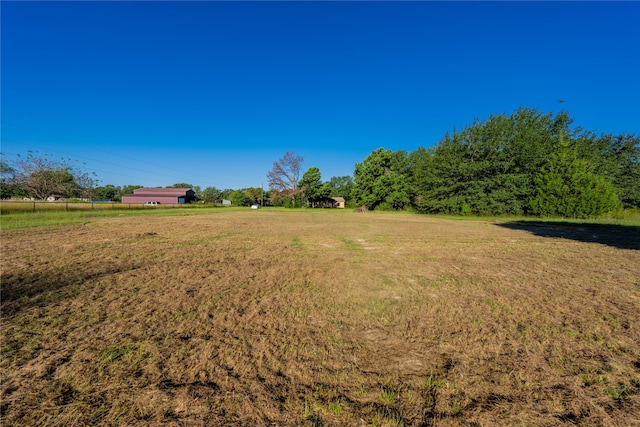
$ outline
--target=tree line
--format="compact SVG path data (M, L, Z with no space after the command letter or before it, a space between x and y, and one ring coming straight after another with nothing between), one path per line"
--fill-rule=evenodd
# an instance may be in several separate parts
M278 161L268 175L274 194L287 198L287 206L297 206L330 196L346 197L349 207L364 206L370 210L411 210L429 214L524 215L550 217L589 218L626 208L640 208L640 139L632 134L613 135L601 134L572 126L573 120L567 112L544 114L532 108L521 108L511 114L493 115L484 121L476 120L464 129L446 133L439 143L430 148L421 147L412 152L379 148L355 166L353 178L345 177L344 185L334 185L334 179L322 184L318 168L309 168L300 179L302 158L290 151Z
M52 196L58 198L69 200L94 200L120 202L123 196L133 194L136 189L143 188L143 185L97 185L95 174L84 171L83 164L69 159L52 157L48 154L30 150L24 155L18 155L14 161L10 163L1 158L0 163L0 199L26 199L44 200ZM165 188L190 188L194 190L197 200L212 204L226 199L236 206L249 206L253 204L280 206L301 206L302 202L291 204L288 196L275 190L258 187L251 187L239 189L219 189L213 186L202 188L198 185L183 182L170 185ZM334 188L340 188L342 181L350 182L351 177L332 178L331 182Z
M120 202L123 195L130 195L143 185L130 185L118 186L110 184L99 186L95 178L95 174L84 171L82 164L65 158L55 159L48 154L35 151L29 151L24 155L18 155L14 162L9 163L5 159L0 160L0 199L18 198L25 198L43 200L53 196L57 198L87 200L98 200ZM200 200L212 203L222 199L232 200L234 204L243 205L259 202L262 193L260 188L248 188L240 190L232 189L220 190L214 187L207 187L202 189L198 186L187 183L176 183L165 188L192 188Z
M412 209L422 213L555 216L577 218L595 217L624 208L640 208L640 138L631 134L614 135L600 134L571 126L573 121L568 113L544 114L529 108L521 108L509 115L494 115L483 121L475 121L464 129L447 133L437 145L431 148L418 148L415 152L392 151L381 148L374 151L362 162L355 167L352 197L356 205L365 205L370 209Z
M293 207L314 206L315 202L328 199L332 197L344 197L346 204L350 202L353 183L351 176L342 176L332 177L329 181L323 182L319 168L311 167L301 176L304 159L294 151L290 151L273 164L273 169L267 173L269 187L272 189L269 200L270 204L276 206Z
M310 167L302 174L304 158L291 150L274 163L267 176L269 186L267 190L257 187L221 190L211 186L203 189L188 183L177 183L168 187L185 187L193 189L199 200L210 203L226 198L239 207L255 204L290 207L317 206L318 202L333 197L344 197L347 207L365 206L370 210L410 210L430 214L523 215L583 218L595 217L624 208L640 208L640 138L632 134L598 134L573 125L573 120L567 112L543 113L531 108L521 108L510 114L493 115L483 121L476 120L465 128L448 133L432 148L421 147L412 152L379 148L355 166L353 176L339 176L323 182L319 167ZM120 201L123 195L131 194L142 185L111 186L98 186L93 174L86 173L79 164L65 159L56 160L36 152L29 152L12 163L0 161L0 198L25 197L44 199L52 195L68 198L86 198Z

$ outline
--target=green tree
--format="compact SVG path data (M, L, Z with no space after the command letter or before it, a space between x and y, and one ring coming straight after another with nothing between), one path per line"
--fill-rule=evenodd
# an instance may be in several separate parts
M581 157L585 159L595 166L594 173L606 177L614 186L624 207L629 208L640 207L640 138L632 134L613 135L609 134L598 136L593 132L588 132L581 135L575 141Z
M427 149L420 146L417 150L409 154L407 161L408 165L406 174L408 195L412 206L417 210L422 212L426 211L425 206L426 201L425 196L432 188L434 181L434 159L433 149Z
M229 200L230 198L231 193L232 193L237 190L231 189L223 189L221 192L220 198Z
M96 198L101 199L107 199L111 201L121 201L121 188L110 184L98 187L94 190L94 194Z
M251 187L242 189L234 190L225 190L221 193L221 197L230 200L234 205L239 206L249 206L259 202L262 195L262 189L258 187Z
M478 214L522 214L530 211L529 202L534 193L533 178L547 158L560 131L567 133L571 120L565 112L554 117L550 114L544 115L532 109L521 108L509 116L503 115L493 115L483 122L477 120L461 131L454 130L452 135L446 134L436 147L429 150L422 149L409 155L409 170L407 174L412 202L417 211L428 213L438 213L459 214L463 211Z
M201 193L201 196L204 201L208 203L212 203L216 201L217 200L222 199L222 192L216 188L212 186L208 186L210 187L206 187Z
M329 197L344 197L346 206L351 206L351 195L354 183L351 176L346 175L346 176L333 177L328 181L327 185L329 188Z
M272 190L268 199L270 204L276 207L286 207L288 208L293 207L291 196L290 198L289 195L280 192L276 190Z
M368 209L373 210L377 208L384 210L398 210L405 209L409 202L405 177L394 168L399 164L392 151L383 148L379 148L371 153L363 162L356 165L354 175L354 184L352 192L352 196L356 205L366 205Z
M531 206L534 214L541 216L558 216L576 218L592 218L619 209L621 205L613 185L604 177L593 173L594 165L586 160L578 157L576 148L572 147L566 138L560 135L558 147L552 154L547 164L543 166L540 172L535 175L534 182L536 186L536 192L531 201Z
M313 205L316 200L329 197L331 189L329 185L322 183L320 170L316 167L311 167L304 173L302 178L299 183L299 187L307 201Z
M130 195L134 193L134 190L141 188L143 188L143 186L141 185L126 185L122 187L121 194L124 195Z
M228 196L229 200L236 206L249 206L252 202L250 198L244 189L236 190L231 192Z
M262 194L262 189L259 187L249 187L244 190L246 195L249 200L249 205L255 204L258 203L262 205L264 204L261 202Z

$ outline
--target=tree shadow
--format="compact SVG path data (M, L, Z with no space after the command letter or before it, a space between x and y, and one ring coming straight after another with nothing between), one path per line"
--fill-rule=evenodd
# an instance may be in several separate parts
M44 306L57 303L73 296L89 283L102 277L109 276L136 268L136 266L126 264L120 265L109 263L97 263L81 265L71 265L65 268L59 268L42 271L3 272L1 277L2 289L2 315L15 315L21 311L34 306Z
M607 224L573 223L557 221L550 222L533 220L531 221L517 221L498 224L499 226L510 229L526 231L534 235L542 237L568 239L590 243L597 243L621 249L640 250L640 227L636 226L631 226Z

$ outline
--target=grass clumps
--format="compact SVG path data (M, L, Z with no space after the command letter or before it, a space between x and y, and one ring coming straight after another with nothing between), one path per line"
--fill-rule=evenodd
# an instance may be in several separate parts
M628 425L640 411L640 313L637 280L640 251L633 247L640 237L633 227L568 225L555 223L511 224L500 221L447 219L405 214L260 210L206 211L201 214L106 216L63 225L2 229L2 324L0 342L1 407L4 425L299 425L436 426L471 425Z

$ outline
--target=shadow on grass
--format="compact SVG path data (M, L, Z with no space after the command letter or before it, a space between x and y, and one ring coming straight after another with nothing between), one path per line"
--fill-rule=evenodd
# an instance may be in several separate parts
M621 249L625 249L640 250L640 227L636 226L630 226L607 224L571 223L558 221L552 222L531 220L533 221L518 221L499 224L502 227L514 230L521 230L526 231L534 235L543 237L568 239L582 242L593 243L598 243Z
M4 271L1 277L2 289L2 315L14 315L19 312L30 307L54 304L71 297L81 290L86 284L105 276L109 276L136 268L130 265L90 264L81 266L77 265L40 272L31 272L23 271L15 273Z

